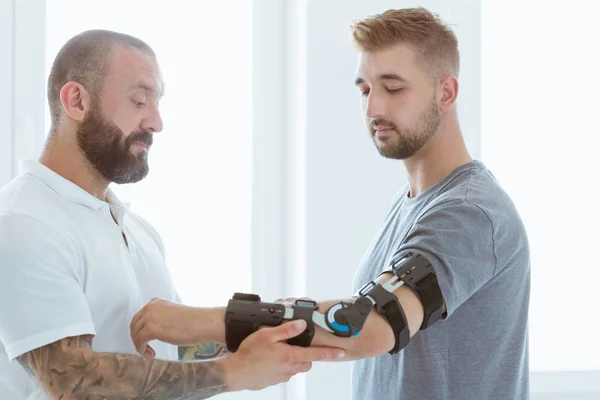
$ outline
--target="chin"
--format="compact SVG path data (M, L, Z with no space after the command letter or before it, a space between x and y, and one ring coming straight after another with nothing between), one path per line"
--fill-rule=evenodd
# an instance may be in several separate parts
M406 159L398 156L399 155L393 154L392 154L380 151L380 155L385 158L395 160L403 160Z

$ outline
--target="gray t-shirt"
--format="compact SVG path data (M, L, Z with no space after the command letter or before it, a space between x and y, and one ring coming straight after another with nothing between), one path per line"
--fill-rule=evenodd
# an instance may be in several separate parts
M415 335L407 347L396 355L385 354L378 357L356 361L353 366L353 400L387 400L392 399L413 400L484 400L489 399L508 400L529 398L528 368L528 316L530 285L530 260L528 240L524 226L511 200L481 161L473 161L458 168L444 180L415 198L407 198L408 187L402 189L394 202L381 230L368 251L355 277L355 291L388 267L390 259L397 249L414 249L427 257L434 267L447 307L447 317Z

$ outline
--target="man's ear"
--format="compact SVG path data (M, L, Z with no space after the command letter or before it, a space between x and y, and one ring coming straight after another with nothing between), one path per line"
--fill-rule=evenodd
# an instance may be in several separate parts
M447 111L453 107L457 100L459 86L458 81L455 77L451 76L445 76L440 79L439 83L440 91L440 106L443 112Z
M89 112L91 105L91 96L84 86L77 82L71 81L65 84L61 89L60 94L60 98L63 109L68 116L75 121L81 123Z

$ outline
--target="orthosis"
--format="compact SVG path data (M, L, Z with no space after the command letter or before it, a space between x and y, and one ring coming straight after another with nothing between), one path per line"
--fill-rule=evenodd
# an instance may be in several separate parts
M403 285L408 285L418 296L424 308L424 318L420 330L424 330L442 318L443 297L432 265L424 256L413 250L398 251L392 259L388 269L381 273L377 278L361 287L351 299L335 303L322 314L316 302L309 299L296 299L289 308L283 304L262 302L260 296L253 294L235 293L228 304L226 312L226 343L229 351L235 352L245 338L264 326L277 326L288 320L306 320L306 330L301 334L287 341L291 344L306 347L311 344L315 331L315 324L331 334L345 338L359 336L368 315L374 308L390 326L394 334L396 344L389 354L395 354L408 345L410 338L409 329L405 313L397 297L392 293ZM383 283L378 283L379 278L385 273L392 273L392 278Z

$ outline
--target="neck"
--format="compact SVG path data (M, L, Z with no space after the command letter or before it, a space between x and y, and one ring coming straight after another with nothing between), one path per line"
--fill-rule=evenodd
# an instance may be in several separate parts
M440 182L448 176L457 168L471 161L472 158L467 149L459 126L457 121L454 117L451 121L443 121L438 132L432 137L426 145L413 156L405 160L404 163L407 173L410 190L409 197L413 198Z
M78 146L73 136L59 133L51 133L48 138L39 159L41 163L51 170L77 185L95 197L103 201L107 201L107 193L110 182L105 179L92 165L86 158Z

